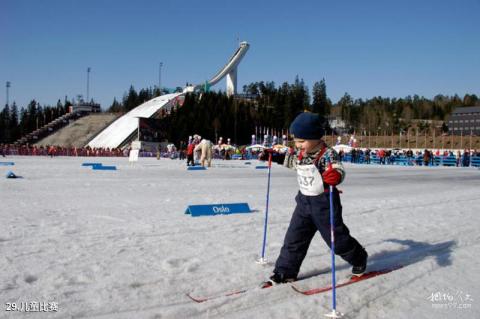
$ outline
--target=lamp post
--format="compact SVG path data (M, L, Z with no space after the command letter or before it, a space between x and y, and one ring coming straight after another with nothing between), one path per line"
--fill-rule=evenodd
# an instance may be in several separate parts
M234 107L234 113L235 111L234 118L234 138L235 144L237 144L238 146L237 133L237 121L238 105L237 101L234 95L233 99Z
M11 85L11 83L12 82L8 81L6 83L6 104L8 107L9 103L9 89Z
M161 71L163 66L163 62L160 62L159 65L159 79L158 86L160 91L160 95L162 95L161 86Z
M87 95L86 102L89 103L89 76L91 69L89 66L87 69Z

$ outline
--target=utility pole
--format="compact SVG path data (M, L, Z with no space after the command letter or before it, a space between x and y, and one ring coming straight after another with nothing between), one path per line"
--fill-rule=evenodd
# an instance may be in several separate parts
M9 106L9 89L11 85L11 83L12 82L8 81L6 83L6 105Z
M239 145L238 144L237 137L237 105L237 101L235 97L236 96L233 96L234 110L234 138L235 144Z
M89 103L89 76L91 69L89 66L87 69L87 88L86 103Z
M160 91L160 95L162 95L161 86L161 71L163 66L163 62L160 62L159 65L159 79L158 86Z

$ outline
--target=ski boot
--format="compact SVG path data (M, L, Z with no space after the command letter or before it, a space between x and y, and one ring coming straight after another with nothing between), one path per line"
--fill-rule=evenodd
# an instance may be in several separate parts
M284 274L274 273L269 279L261 284L261 288L267 288L280 284L286 283L290 283L295 281L298 279L294 276L285 276Z

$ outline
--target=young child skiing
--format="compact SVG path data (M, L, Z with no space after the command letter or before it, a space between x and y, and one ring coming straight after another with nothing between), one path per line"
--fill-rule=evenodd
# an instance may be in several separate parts
M341 183L346 175L337 153L334 149L328 147L322 139L324 134L323 123L319 115L312 113L306 112L298 115L291 124L290 131L293 135L298 154L289 154L285 160L285 166L296 169L299 191L296 197L296 207L293 213L273 274L268 281L262 285L266 287L277 284L295 281L312 239L318 230L324 240L330 248L330 218L329 185L333 186L335 254L340 256L352 266L352 274L359 276L365 272L368 254L359 242L351 236L348 227L343 223L342 214L342 208L339 193L335 186Z

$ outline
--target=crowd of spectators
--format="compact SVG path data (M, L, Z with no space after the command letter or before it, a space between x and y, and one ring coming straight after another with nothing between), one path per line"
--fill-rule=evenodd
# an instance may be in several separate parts
M406 150L396 149L378 149L374 150L368 149L352 148L350 152L339 151L341 161L347 161L353 163L362 163L366 164L377 163L381 165L390 165L401 160L405 160L412 165L420 165L429 166L436 165L435 161L448 159L453 160L456 166L461 166L465 167L470 166L472 158L480 158L480 150L448 151L432 150L414 151L410 149ZM23 145L19 146L11 144L0 144L0 156L4 157L11 155L36 156L71 156L94 157L128 157L130 149L111 148L96 148L84 147L80 148L72 147ZM213 147L213 158L227 160L232 159L235 154L237 159L248 159L257 158L261 160L268 160L269 152L265 150L257 152L248 151L244 148L227 148ZM177 149L169 144L169 147L155 152L143 151L139 152L141 157L151 157L177 159L183 160L187 158L188 154L188 148L182 149ZM284 159L285 154L273 151L269 151L272 152L272 161L279 163Z
M361 163L370 164L374 157L380 165L389 165L393 164L400 159L406 159L409 164L416 165L421 165L428 166L435 165L435 160L453 159L454 157L456 166L470 166L471 157L480 157L480 151L465 149L463 152L459 150L455 151L443 151L437 150L435 151L426 149L422 151L418 151L395 149L379 149L375 150L367 149L353 148L350 152L346 153L340 150L339 154L342 161L348 161L352 163Z
M24 144L26 145L0 144L0 156L16 155L31 156L75 156L98 157L121 157L128 156L128 152L117 148L96 148L84 147L80 148L74 147L50 146L39 146Z

